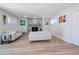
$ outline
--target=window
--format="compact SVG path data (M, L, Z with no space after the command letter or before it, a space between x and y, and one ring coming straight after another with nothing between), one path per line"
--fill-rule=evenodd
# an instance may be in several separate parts
M7 18L3 20L5 20L4 23L5 24L17 24L17 18L12 17L8 16L9 17L5 17Z

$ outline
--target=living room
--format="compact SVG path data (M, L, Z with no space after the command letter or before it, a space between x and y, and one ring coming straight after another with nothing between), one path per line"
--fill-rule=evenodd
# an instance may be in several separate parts
M79 4L71 3L45 3L47 4L41 3L28 3L30 4L26 3L11 3L5 4L7 3L3 3L1 4L0 5L0 54L8 55L11 54L17 55L20 54L25 54L23 55L30 54L79 54L79 50L78 52L79 46L78 48L79 44L78 35L79 33L77 25L78 25L78 20L74 20L77 19L78 19L79 12L79 8L75 8L79 6Z

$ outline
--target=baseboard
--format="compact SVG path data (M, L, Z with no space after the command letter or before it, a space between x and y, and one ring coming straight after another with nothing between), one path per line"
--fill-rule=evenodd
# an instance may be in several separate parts
M58 37L58 38L63 40L63 38L55 34L51 34L53 35L57 37Z

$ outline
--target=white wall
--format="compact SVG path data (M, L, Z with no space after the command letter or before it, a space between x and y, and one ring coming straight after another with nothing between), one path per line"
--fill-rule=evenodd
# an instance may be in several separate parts
M62 15L66 15L67 19L66 18L66 23L60 23L49 26L51 27L51 32L57 36L68 42L78 45L79 45L79 26L78 28L79 22L79 4L76 4L67 9L58 14L56 17L58 17ZM55 27L55 31L54 29Z
M21 18L19 18L12 14L4 10L0 9L0 31L18 31L27 32L27 19ZM2 15L10 16L11 18L11 20L16 19L17 19L17 24L6 24L8 25L3 24L3 19ZM26 25L24 26L20 26L20 20L26 20Z
M10 24L8 25L9 24L5 25L3 23L3 19L2 15L11 16L9 17L16 18L18 20L16 16L2 9L0 9L0 31L4 31L13 30L17 30L18 26L18 22L16 25L11 24L10 26Z
M43 18L42 21L42 25L43 31L50 31L50 19L48 18ZM48 25L45 24L48 22Z
M72 43L76 43L74 44L79 45L79 13L78 9L79 11L79 7L76 11L77 12L73 12L72 17ZM79 6L78 4L77 8Z

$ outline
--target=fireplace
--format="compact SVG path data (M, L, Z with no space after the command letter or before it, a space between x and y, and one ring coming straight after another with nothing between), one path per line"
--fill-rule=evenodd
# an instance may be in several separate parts
M32 27L32 31L38 31L38 27Z

